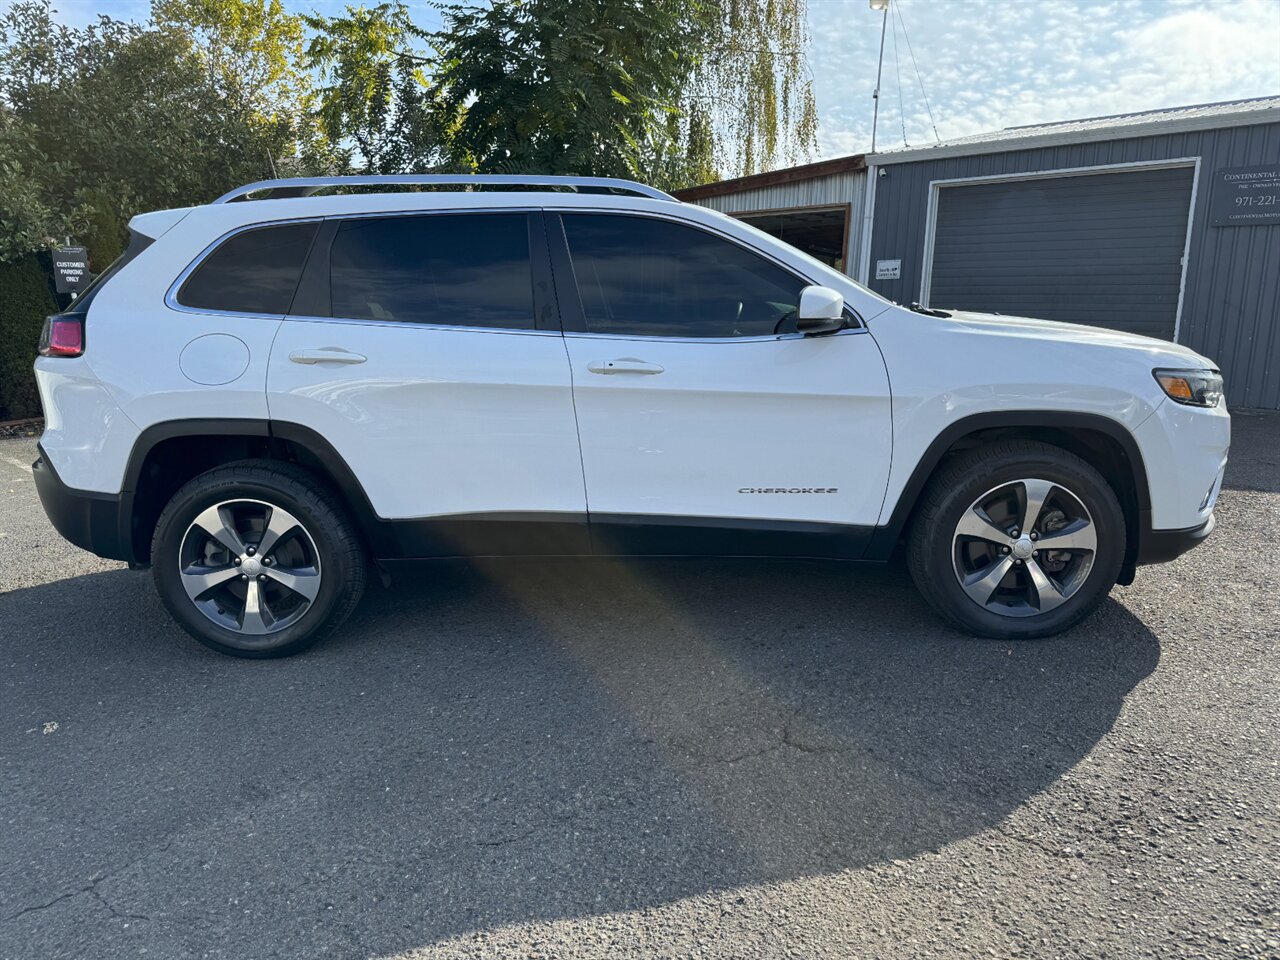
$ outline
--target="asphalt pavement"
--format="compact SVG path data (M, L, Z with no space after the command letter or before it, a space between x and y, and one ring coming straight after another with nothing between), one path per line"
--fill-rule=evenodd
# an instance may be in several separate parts
M1280 601L1275 570L1280 540L1280 416L1237 416L1229 477L1212 539L1175 563L1144 569L1080 627L1051 640L1012 645L962 637L933 619L898 562L881 569L805 561L538 562L425 566L386 589L376 584L340 634L309 654L285 661L238 661L208 652L171 624L149 578L65 544L42 515L30 477L34 440L0 440L0 958L41 958L832 957L1280 957L1280 661Z

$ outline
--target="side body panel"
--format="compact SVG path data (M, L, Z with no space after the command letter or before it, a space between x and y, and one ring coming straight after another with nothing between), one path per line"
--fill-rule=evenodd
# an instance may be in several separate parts
M571 366L594 546L597 552L786 554L859 557L882 500L892 448L889 389L883 358L863 323L833 336L805 337L800 334L705 337L590 331L578 289L578 267L602 284L596 264L574 262L560 222L565 207L547 215L548 237ZM696 230L709 244L742 247L773 269L782 267L796 285L825 284L836 287L862 318L884 305L826 267L761 232L697 207L654 207L641 221L670 223ZM682 278L676 264L663 265L661 249L637 247L633 266L697 289L694 277ZM667 302L639 292L641 310L663 310L699 300ZM710 290L731 290L734 280L729 275L705 277ZM654 315L653 325L680 324L680 316ZM651 319L626 306L640 325ZM592 309L610 311L601 299Z
M35 373L45 419L42 447L64 483L72 489L118 495L127 464L140 431L98 379L85 357L75 358L38 358L35 364Z
M1167 400L1135 430L1135 438L1151 473L1152 493L1151 526L1157 530L1183 530L1204 524L1212 513L1225 471L1230 440L1230 419L1224 403L1211 410L1196 409Z
M888 524L916 467L935 438L966 417L1010 411L1100 418L1136 441L1143 459L1153 527L1170 530L1191 525L1201 499L1226 456L1230 421L1224 406L1211 411L1179 406L1167 400L1150 372L1156 367L1212 367L1212 362L1180 346L1093 328L1011 318L959 314L953 319L933 318L900 308L885 312L871 327L885 356L893 389L894 459L879 524ZM1193 478L1179 479L1187 469L1181 459L1184 436L1204 447ZM1176 410L1172 420L1157 411Z
M568 366L559 333L484 331L410 324L346 322L294 319L284 321L273 348L268 386L272 421L302 424L324 435L353 471L380 519L402 519L485 513L553 513L582 515L586 508ZM290 353L335 347L368 358L357 365L292 363Z
M826 337L708 341L616 338L576 334L565 337L572 365L589 505L593 519L600 514L717 517L873 525L880 509L891 450L888 383L878 348L863 331ZM660 375L598 374L591 367L617 358L631 358L664 368Z

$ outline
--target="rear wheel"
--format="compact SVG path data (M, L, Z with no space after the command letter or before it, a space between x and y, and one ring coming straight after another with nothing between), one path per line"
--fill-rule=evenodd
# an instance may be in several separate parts
M363 592L366 566L358 536L341 505L311 474L289 464L249 461L221 467L196 477L177 492L161 514L155 532L152 551L153 575L162 600L178 622L196 639L219 652L245 657L280 657L303 651L328 635L348 617Z
M964 453L945 466L931 482L913 522L909 544L909 568L920 592L946 619L967 632L996 639L1027 639L1055 634L1072 626L1094 609L1117 579L1125 551L1126 525L1117 497L1103 476L1085 461L1058 447L1027 441L1007 441Z

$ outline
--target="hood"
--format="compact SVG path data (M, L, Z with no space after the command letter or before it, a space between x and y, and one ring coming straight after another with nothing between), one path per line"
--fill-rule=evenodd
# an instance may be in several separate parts
M948 310L948 321L976 334L1009 337L1019 337L1046 342L1063 343L1126 350L1147 355L1155 365L1195 367L1217 367L1213 362L1182 345L1160 339L1085 325L1040 319L973 312Z

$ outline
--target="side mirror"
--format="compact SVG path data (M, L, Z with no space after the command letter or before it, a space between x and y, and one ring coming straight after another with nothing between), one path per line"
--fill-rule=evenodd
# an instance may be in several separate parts
M802 289L798 306L796 326L798 332L809 336L833 333L845 328L844 299L836 290L818 285L810 285Z

